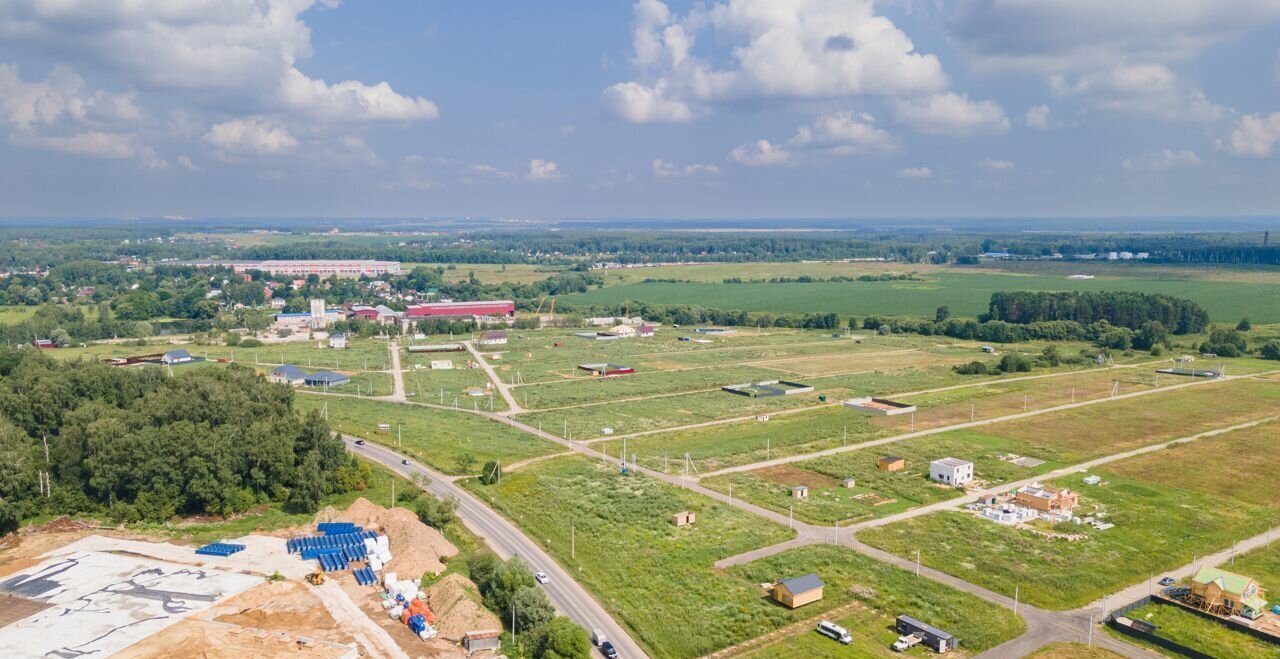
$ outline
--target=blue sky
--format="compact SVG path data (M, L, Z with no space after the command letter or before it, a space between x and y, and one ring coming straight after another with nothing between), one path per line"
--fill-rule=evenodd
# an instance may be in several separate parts
M1280 0L711 0L692 2L501 2L253 0L9 0L0 6L0 216L119 216L912 217L1276 214L1280 190Z

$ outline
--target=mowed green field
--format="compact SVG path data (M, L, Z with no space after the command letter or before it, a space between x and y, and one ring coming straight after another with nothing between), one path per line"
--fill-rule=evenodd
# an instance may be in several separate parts
M300 410L320 409L327 404L329 422L333 430L392 447L445 473L462 475L478 473L484 463L490 460L498 460L504 465L556 452L559 446L488 418L469 413L435 409L422 406L343 397L300 394L295 397L294 406ZM391 429L385 434L377 433L379 423L390 423ZM459 461L464 456L471 456L473 464L465 466ZM399 425L401 446L397 447L397 425Z
M783 625L796 615L761 600L755 584L713 570L715 560L788 539L789 531L702 496L641 476L622 476L615 467L582 457L554 458L504 476L499 485L485 486L471 479L465 484L478 496L490 502L530 536L542 540L547 551L582 583L632 634L651 657L695 657L752 638ZM678 529L669 522L672 514L685 510L697 513L696 524ZM571 548L571 533L576 539L576 549Z
M1103 479L1101 487L1082 486L1078 474L1050 481L1054 485L1073 488L1081 494L1081 513L1105 511L1115 527L1102 532L1068 523L1054 525L1054 532L1087 534L1087 538L1073 542L1047 538L1025 530L998 525L964 512L935 513L859 533L860 540L902 556L912 556L921 548L925 564L1001 593L1010 593L1019 585L1023 601L1056 610L1078 607L1146 577L1190 563L1195 555L1203 556L1260 533L1280 522L1280 510L1273 501L1226 494L1214 481L1220 480L1243 492L1260 492L1273 487L1272 475L1280 465L1280 452L1256 449L1258 443L1274 436L1280 425L1273 423L1192 442L1183 446L1117 462L1097 472ZM1237 470L1241 455L1259 465L1247 471Z
M776 312L833 312L860 317L870 314L932 316L936 308L946 304L956 316L974 317L986 311L992 292L1015 290L1046 291L1088 291L1125 290L1165 294L1192 299L1202 305L1216 321L1235 321L1244 316L1263 323L1280 322L1280 298L1272 294L1272 283L1263 283L1153 278L1136 271L1134 276L1105 275L1089 280L1071 280L1062 275L1000 273L991 271L972 272L956 268L922 274L923 281L851 282L794 284L646 283L624 284L561 297L563 301L580 304L620 304L628 300L660 304L693 304L712 308ZM1080 264L1079 271L1088 272L1088 264ZM651 278L668 276L652 271Z
M958 637L965 653L981 652L1020 635L1025 629L1023 622L1009 610L901 569L878 561L843 547L824 545L810 545L729 569L729 573L751 583L769 583L781 577L815 572L824 583L824 599L789 613L800 619L811 618L851 602L858 605L850 615L835 620L854 636L854 643L846 648L806 627L800 634L784 638L745 656L756 657L879 657L903 656L889 648L898 635L894 630L897 615L908 615L948 631ZM928 656L924 648L918 647L905 654L912 656Z

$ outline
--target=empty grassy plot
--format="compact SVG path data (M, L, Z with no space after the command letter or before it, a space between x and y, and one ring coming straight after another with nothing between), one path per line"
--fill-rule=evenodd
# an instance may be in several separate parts
M641 465L661 469L664 454L681 458L688 453L700 471L707 472L766 459L811 452L841 445L847 435L851 444L886 434L870 424L868 416L842 407L826 407L804 412L774 416L767 422L751 420L701 427L640 437L628 441L628 453L636 453ZM596 443L596 447L617 454L621 441L609 440Z
M804 376L817 376L856 372L958 364L974 360L972 355L947 354L955 351L928 351L916 349L906 349L899 351L864 353L827 354L779 361L772 361L759 365L795 373Z
M223 358L237 362L270 365L289 363L305 368L339 370L343 371L388 370L390 357L387 342L379 339L356 339L352 338L347 349L332 349L328 347L328 341L323 339L269 343L259 347L199 346L190 349L193 355L208 355L209 359Z
M1022 620L1007 609L930 580L916 577L910 572L875 560L843 547L814 544L729 569L731 574L753 584L772 582L778 578L815 572L824 582L824 599L786 614L802 620L849 602L856 602L866 607L851 617L855 624L845 626L856 636L853 647L844 648L810 629L749 656L760 657L855 656L886 657L897 655L888 648L897 637L893 622L898 615L909 615L950 632L960 639L960 649L973 652L983 651L1020 635L1025 629ZM811 648L819 654L797 653L800 648ZM925 654L920 647L909 655ZM863 654L847 654L854 647Z
M1203 556L1261 532L1280 521L1280 510L1264 505L1241 502L1122 477L1117 474L1098 471L1106 484L1096 487L1081 486L1079 475L1057 479L1051 484L1077 489L1081 496L1080 514L1104 510L1115 527L1103 531L1069 523L1055 525L1050 532L1086 536L1076 541L1049 537L1034 531L1000 525L967 512L951 511L930 514L859 533L859 539L871 545L914 560L919 549L924 564L1011 597L1017 585L1023 601L1048 609L1061 610L1079 607L1149 576L1189 563L1195 555Z
M602 429L609 426L617 434L633 433L724 419L764 414L820 404L814 393L762 398L752 398L730 394L717 390L682 395L598 404L563 410L554 410L522 414L517 418L532 425L544 424L546 430L557 433L565 432L565 423L574 440L603 437Z
M1280 466L1280 458L1275 457L1275 441L1280 428L1280 423L1269 423L1247 428L1132 458L1110 465L1109 470L1126 477L1244 502L1280 506L1280 490L1274 487L1276 474ZM1271 408L1273 414L1280 415L1280 408Z
M364 396L385 396L393 393L394 385L391 374L376 372L342 371L351 378L348 384L333 386L322 388L312 387L307 390L319 393L326 393L346 394ZM270 373L271 367L262 366L258 367L263 374ZM313 368L303 369L311 372L330 369Z
M788 612L760 601L755 584L714 571L712 565L720 558L787 539L788 531L728 506L645 477L620 475L615 467L582 457L555 458L505 476L498 485L486 486L470 480L465 485L493 505L531 536L542 540L546 549L580 581L631 633L652 657L695 657L765 633L789 620ZM696 523L680 528L671 525L671 514L683 511L696 512ZM576 538L576 549L571 549L571 532Z
M464 367L446 370L417 369L404 371L403 376L407 394L412 394L417 401L452 406L457 401L458 406L473 410L477 405L482 409L496 411L506 410L506 403L492 386L489 378L482 369L469 369ZM484 396L476 397L468 395L465 390L477 387L485 391Z
M1171 605L1149 604L1127 613L1129 619L1147 622L1157 626L1156 635L1218 659L1256 659L1280 657L1280 647L1244 633L1230 629L1218 623ZM1146 643L1108 629L1108 633L1125 640L1145 647L1156 648L1154 644Z
M1280 383L1252 380L1236 380L1227 382L1210 383L1111 402L1103 403L987 426L982 429L983 433L1027 442L1033 454L1066 462L1078 462L1085 458L1117 453L1135 448L1274 415L1280 398Z
M738 344L727 343L711 346L699 343L699 349L662 355L660 359L665 368L683 368L718 365L728 363L784 362L789 360L828 354L843 356L901 351L929 347L939 343L932 337L922 337L909 335L885 336L864 333L860 342L845 336L833 339L830 332L789 333L784 330L770 330L783 333L771 336L773 342Z
M787 465L785 471L777 467L714 476L702 480L703 485L726 493L732 485L734 496L783 513L793 510L798 519L819 524L849 523L897 513L922 505L963 496L961 492L928 480L928 462L945 457L955 457L975 462L975 477L992 485L1024 479L1063 466L1052 461L1031 467L1024 467L999 458L1009 454L1037 457L1027 453L1025 445L1013 440L957 431L953 433L911 439L885 446L862 449ZM902 457L907 467L900 471L880 471L878 460L886 456ZM790 495L793 485L808 485L810 489L808 498L798 500ZM854 488L845 488L842 483L849 478L854 479Z
M319 409L326 404L331 427L337 431L392 447L397 447L397 426L400 431L399 451L448 474L475 474L487 460L499 460L503 465L559 451L558 446L493 420L473 414L434 409L421 406L349 398L300 395L295 398L295 405L299 410ZM379 433L378 424L390 424L386 433Z
M779 372L765 369L739 366L722 368L664 372L637 373L633 375L610 377L592 377L584 372L570 381L519 386L512 392L522 404L527 400L531 409L555 407L702 390L716 390L725 385L752 382L779 378ZM734 394L722 393L727 397Z

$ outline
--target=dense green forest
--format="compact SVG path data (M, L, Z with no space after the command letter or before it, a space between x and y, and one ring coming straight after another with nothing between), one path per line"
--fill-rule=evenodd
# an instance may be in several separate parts
M1205 310L1192 301L1165 295L1122 291L1085 292L1078 291L1058 292L1044 292L1016 291L995 293L991 297L988 318L1018 324L1048 321L1073 321L1084 325L1104 321L1116 326L1137 330L1150 321L1158 322L1175 334L1199 333L1209 325L1209 316Z
M181 513L235 514L267 502L281 503L294 510L313 513L327 494L363 487L369 468L354 460L316 412L301 418L292 409L293 392L287 387L268 383L250 369L240 367L196 369L171 377L162 369L119 369L92 362L61 362L34 351L0 349L0 522L0 530L11 531L19 519L45 514L102 514L121 521L162 521Z

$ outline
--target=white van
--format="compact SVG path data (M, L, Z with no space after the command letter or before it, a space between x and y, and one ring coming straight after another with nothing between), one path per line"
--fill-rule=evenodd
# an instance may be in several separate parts
M590 639L592 644L597 647L601 646L607 639L604 632L598 628L592 630Z
M846 629L826 620L822 620L816 627L817 632L832 639L837 641L842 644L848 645L852 643L852 638Z

